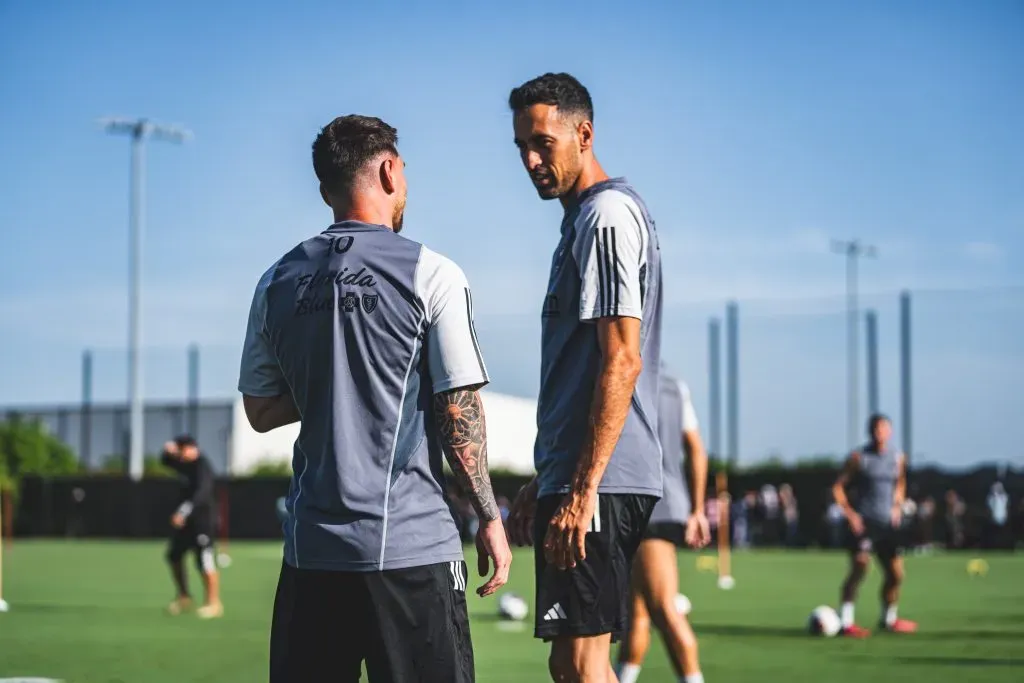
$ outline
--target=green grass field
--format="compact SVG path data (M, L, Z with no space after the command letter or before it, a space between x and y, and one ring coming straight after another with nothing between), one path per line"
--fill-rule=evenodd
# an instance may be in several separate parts
M889 681L1009 683L1024 680L1024 556L988 556L989 575L972 579L966 572L967 555L943 555L910 558L901 614L921 621L922 632L909 636L877 636L867 641L811 638L804 633L805 617L816 604L833 603L845 562L841 554L764 552L734 556L735 589L726 593L715 587L715 574L698 572L693 553L681 556L682 589L695 605L691 616L701 642L704 670L708 683L772 681L783 683L882 683ZM279 544L230 544L231 566L222 572L226 617L205 623L190 615L172 618L161 611L171 595L160 543L18 541L4 551L4 594L12 610L0 616L0 677L50 677L72 683L196 682L253 683L266 680L269 620L280 557ZM470 604L479 682L504 683L547 680L545 647L531 638L529 628L496 620L496 602L473 597ZM877 618L878 571L869 577L858 606L859 622L872 626ZM518 553L510 589L532 599L531 559L529 553ZM674 680L659 642L649 656L641 681ZM199 588L198 576L192 577L194 591Z

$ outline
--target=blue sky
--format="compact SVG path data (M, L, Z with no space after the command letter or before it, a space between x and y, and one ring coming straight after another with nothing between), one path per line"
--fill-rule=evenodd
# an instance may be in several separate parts
M203 389L207 397L231 396L247 308L257 277L279 254L329 222L309 162L309 146L318 128L336 115L355 112L382 116L398 128L411 182L406 232L461 263L474 286L480 338L498 390L529 396L537 387L539 312L549 258L558 236L559 206L538 201L518 161L505 102L510 87L547 70L569 70L589 86L595 101L598 156L611 174L627 176L644 195L658 223L666 266L666 359L692 383L699 411L706 416L706 324L733 297L741 303L741 458L839 451L845 449L843 263L829 252L829 239L859 237L880 247L880 258L862 264L864 301L880 310L883 408L898 412L897 291L915 290L915 442L924 459L957 465L994 457L1023 463L1024 366L1024 5L1018 2L696 3L516 3L500 10L477 2L392 3L384 10L338 3L83 3L13 0L0 4L0 246L0 405L76 400L81 349L96 348L96 397L115 401L125 395L128 141L102 134L95 119L112 114L188 125L196 138L185 146L149 145L145 296L146 374L150 397L183 396L186 344L203 347Z

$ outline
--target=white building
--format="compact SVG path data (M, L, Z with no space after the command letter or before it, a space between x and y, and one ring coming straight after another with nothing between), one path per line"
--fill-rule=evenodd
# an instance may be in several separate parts
M240 397L236 400L202 401L193 406L186 403L150 403L145 408L145 453L155 456L160 452L164 443L178 434L192 433L218 473L245 474L263 462L291 462L293 444L298 433L298 423L259 435L248 425ZM79 404L42 407L36 406L0 408L0 416L12 417L15 413L25 419L39 419L55 435L70 446L88 467L97 468L113 458L127 458L129 439L129 412L126 404L93 404L87 408ZM533 444L536 432L536 401L483 390L483 397L487 424L489 465L492 470L505 470L521 474L533 472Z

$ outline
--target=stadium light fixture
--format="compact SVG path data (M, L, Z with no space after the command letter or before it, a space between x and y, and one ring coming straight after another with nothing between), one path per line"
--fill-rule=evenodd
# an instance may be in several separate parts
M181 126L158 124L146 119L132 119L113 117L99 119L100 124L108 134L125 135L131 137L129 272L129 381L130 427L129 470L130 477L136 481L141 479L143 472L144 444L143 379L140 352L142 340L142 296L141 292L143 223L144 219L144 177L145 143L148 138L178 144L183 143L193 138L191 131Z

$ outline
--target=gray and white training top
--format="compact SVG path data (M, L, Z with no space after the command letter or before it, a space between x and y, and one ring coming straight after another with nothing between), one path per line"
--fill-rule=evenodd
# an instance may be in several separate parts
M661 453L657 431L657 417L662 301L660 252L654 223L639 196L623 178L603 181L581 193L575 206L567 211L561 226L562 237L553 256L550 277L542 314L541 378L535 458L540 496L567 493L586 436L593 394L601 362L595 322L602 317L634 317L641 320L641 353L643 364L622 433L599 487L601 493L633 493L660 496L662 491Z
M462 551L459 534L447 503L442 474L442 451L430 408L433 394L489 381L474 330L471 292L462 270L451 261L383 226L345 221L298 245L271 267L259 281L253 299L241 363L239 391L259 398L291 393L301 416L301 430L294 446L292 477L284 526L286 563L301 568L358 571L388 570L461 560Z
M858 470L853 478L853 486L857 494L853 502L853 507L864 519L887 525L890 524L896 487L903 457L901 452L887 448L880 450L875 445L867 444L860 451Z
M663 455L663 495L653 509L650 522L668 522L685 523L691 514L692 504L684 464L685 454L683 436L685 432L696 431L699 427L688 386L669 375L663 373L661 378L658 429Z

